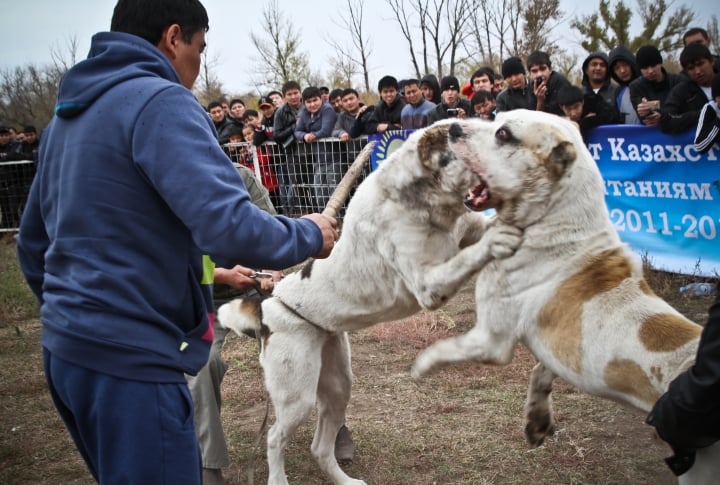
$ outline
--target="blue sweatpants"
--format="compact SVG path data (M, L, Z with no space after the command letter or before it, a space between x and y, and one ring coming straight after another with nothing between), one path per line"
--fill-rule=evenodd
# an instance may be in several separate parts
M184 380L178 383L152 383L118 378L83 368L54 356L44 347L43 352L45 374L53 401L76 445L96 480L102 485L118 484L153 485L201 484L201 458L194 427L192 399Z

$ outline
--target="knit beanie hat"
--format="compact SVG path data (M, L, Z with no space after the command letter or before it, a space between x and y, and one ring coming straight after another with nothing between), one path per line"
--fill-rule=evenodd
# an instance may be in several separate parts
M646 45L639 48L636 54L636 60L639 68L642 69L660 64L662 64L663 60L661 54L658 49L654 46L650 45Z
M720 97L720 73L716 73L713 78L711 84L711 91L713 98Z
M460 89L458 79L454 76L446 76L442 78L440 85L442 91L451 90L455 90L459 91Z
M503 62L501 71L504 78L508 78L510 76L514 74L525 74L525 68L523 63L521 59L517 57L510 57Z

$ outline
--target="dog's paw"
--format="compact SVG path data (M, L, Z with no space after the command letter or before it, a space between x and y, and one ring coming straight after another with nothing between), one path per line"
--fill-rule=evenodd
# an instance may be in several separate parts
M488 238L489 251L493 258L498 259L502 259L507 258L513 255L519 247L522 241L523 232L521 229L511 226L502 225L490 227L483 238Z
M433 369L434 365L434 360L430 356L427 350L421 352L417 357L412 367L410 372L411 378L417 381L425 377Z
M526 416L525 435L527 442L534 447L538 447L543 444L546 438L552 436L555 431L555 423L552 414L548 412L544 413L539 413L531 412Z

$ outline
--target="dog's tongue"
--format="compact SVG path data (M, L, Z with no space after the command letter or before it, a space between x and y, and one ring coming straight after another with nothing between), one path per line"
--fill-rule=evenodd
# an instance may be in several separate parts
M485 205L488 201L490 197L489 191L485 185L481 183L469 190L467 194L464 202L467 207L474 211L481 211L486 209Z

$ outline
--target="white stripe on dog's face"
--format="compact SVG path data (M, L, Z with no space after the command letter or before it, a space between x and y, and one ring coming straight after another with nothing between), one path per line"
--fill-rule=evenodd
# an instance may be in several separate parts
M490 192L488 206L496 209L500 218L507 223L525 227L535 222L546 213L552 200L561 196L557 186L566 175L577 156L574 133L567 130L566 122L557 116L523 110L516 110L499 114L495 122L476 120L467 130L467 135L450 141L451 149L465 161L470 169L484 180Z

